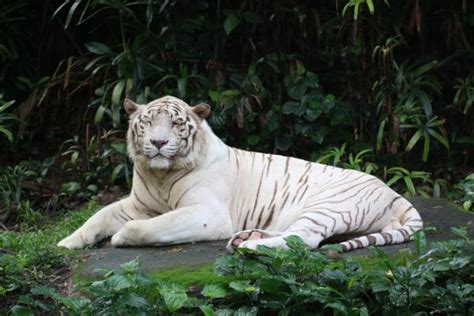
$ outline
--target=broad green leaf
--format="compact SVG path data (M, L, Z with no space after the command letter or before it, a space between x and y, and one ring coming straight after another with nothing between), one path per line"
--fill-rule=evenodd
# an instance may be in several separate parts
M394 176L386 183L388 187L389 186L390 187L391 185L395 183L403 177L401 176L398 175Z
M430 118L433 114L432 106L428 96L423 90L419 90L418 89L417 94L423 106L423 109L427 117Z
M98 186L95 184L91 184L87 186L87 190L93 193L97 193L98 191Z
M415 243L417 256L419 256L423 255L426 251L427 247L427 243L426 234L424 231L421 230L416 232L413 235L413 239Z
M251 136L247 137L247 143L252 146L257 145L260 141L260 136L256 135L249 135Z
M472 201L468 200L469 201L465 201L463 204L463 209L466 211L470 211L472 205Z
M213 316L215 315L214 311L212 307L212 305L200 305L199 308L203 314L205 316Z
M182 308L187 301L188 301L188 296L184 293L178 293L169 291L165 291L167 292L163 293L163 298L166 306L168 310L172 313Z
M115 86L112 93L111 100L112 105L118 105L120 101L125 88L126 80L120 80Z
M299 107L300 103L295 101L289 101L285 103L284 103L282 107L282 112L285 114L291 114L295 113L297 108Z
M430 139L428 134L425 130L423 133L424 141L423 154L422 158L425 162L427 161L430 149Z
M450 149L448 141L446 138L434 130L432 129L428 129L428 133L431 135L442 144L449 150Z
M328 129L323 127L320 127L322 128L318 128L312 135L311 133L311 140L312 140L319 144L322 144L328 132Z
M403 179L409 192L414 195L416 194L416 192L412 179L408 176L404 176Z
M354 12L353 16L354 20L357 20L358 18L359 12L360 2L357 2L354 6Z
M306 116L309 121L314 121L323 113L319 110L314 110L310 108L307 108L306 112Z
M126 275L120 274L115 274L108 278L107 281L108 285L115 291L119 291L133 287L133 283L131 279L129 279Z
M123 296L122 299L122 303L126 304L129 306L131 306L142 309L149 306L149 304L147 300L143 297L137 294L137 293L130 292Z
M233 30L239 26L241 22L239 17L233 12L229 15L228 15L224 22L224 29L227 35L229 35Z
M7 102L6 102L1 105L0 108L0 112L3 112L11 106L16 102L16 100L12 100Z
M226 297L227 293L227 291L223 286L216 284L208 284L203 288L202 292L201 292L203 296L211 298L222 298Z
M445 119L437 119L437 116L436 116L432 118L426 123L426 126L430 127L434 127L443 125L445 123Z
M124 271L132 273L137 272L140 270L141 262L140 264L139 256L138 256L135 258L127 262L120 264L120 269Z
M211 101L216 103L220 102L221 98L221 93L219 91L215 90L209 90L208 93L209 98L210 96Z
M113 184L115 183L117 177L120 173L126 166L126 165L122 163L118 165L114 168L114 169L111 176L110 183Z
M457 236L463 239L468 240L470 239L468 232L466 229L467 228L457 227L452 227L451 230L452 233Z
M32 310L24 306L20 305L15 305L11 310L11 314L15 316L33 316L34 314Z
M337 302L331 302L333 303L329 303L324 306L324 309L328 309L328 308L333 310L333 314L335 315L339 313L336 312L340 312L344 314L347 314L347 308L344 304Z
M291 235L289 236L284 238L285 241L289 249L298 250L308 250L308 247L300 237L296 235Z
M374 7L374 5L372 0L366 0L366 3L368 7L371 14L373 14L375 10Z
M13 133L9 130L3 126L0 126L0 133L4 135L8 140L11 143L13 143L14 137L13 138Z
M249 283L251 282L249 281L234 281L229 283L229 287L233 289L238 292L245 293L252 293L256 291L258 289Z
M415 73L418 77L419 76L435 68L439 61L435 60L422 66L417 69L416 69Z
M80 183L78 182L72 181L70 182L65 183L61 186L61 190L64 191L70 192L74 192L78 191L81 187Z
M104 114L106 110L106 109L103 105L99 106L96 112L94 119L94 123L97 125L99 125L103 118Z
M241 306L234 314L234 316L256 316L258 312L258 308L254 306L255 307Z
M227 98L235 99L241 96L241 92L239 90L235 89L229 89L222 92L222 96L226 97Z
M94 54L100 55L113 54L114 52L106 45L102 43L98 42L87 42L89 43L85 43L86 49L90 52Z
M286 151L290 148L292 144L292 140L290 135L286 134L282 135L278 135L275 139L275 144L278 149L282 151Z

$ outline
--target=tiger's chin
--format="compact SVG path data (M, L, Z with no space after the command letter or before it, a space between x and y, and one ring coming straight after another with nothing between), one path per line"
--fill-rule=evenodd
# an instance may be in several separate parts
M173 160L170 159L162 156L158 157L156 157L149 160L149 164L150 168L155 169L165 170L170 169L173 163Z

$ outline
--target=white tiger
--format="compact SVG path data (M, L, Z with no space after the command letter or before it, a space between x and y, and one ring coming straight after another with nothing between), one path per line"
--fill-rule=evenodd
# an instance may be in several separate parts
M237 247L242 247L254 249L259 245L286 248L285 236L296 235L312 248L317 248L323 240L336 235L351 236L349 240L340 243L345 251L372 245L383 245L407 242L414 232L422 228L422 221L419 214L409 202L375 177L361 172L334 167L283 156L245 151L226 146L214 133L204 119L210 114L210 105L202 104L191 107L181 100L169 95L144 105L138 105L129 100L125 100L125 108L130 117L128 136L128 150L134 165L133 184L130 196L105 207L94 215L72 234L58 243L58 247L81 248L109 236L113 246L160 245L230 238L227 248L231 251Z

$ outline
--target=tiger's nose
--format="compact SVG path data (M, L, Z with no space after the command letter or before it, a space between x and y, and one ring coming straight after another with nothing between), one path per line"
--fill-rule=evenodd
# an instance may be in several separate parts
M152 140L154 139L150 140L150 141L155 147L159 149L168 143L168 140Z

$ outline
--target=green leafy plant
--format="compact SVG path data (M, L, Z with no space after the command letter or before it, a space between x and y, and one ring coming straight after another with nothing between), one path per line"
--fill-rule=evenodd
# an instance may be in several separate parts
M449 146L448 139L437 131L436 129L440 129L440 127L444 124L445 120L439 119L435 116L425 122L421 121L426 117L414 116L411 118L417 123L413 124L402 124L400 127L410 129L416 129L416 131L410 139L406 147L406 150L409 151L417 144L420 139L424 138L423 152L422 157L423 161L427 161L430 150L430 144L432 138L436 140L449 150Z
M361 10L361 6L365 5L371 14L374 14L375 11L374 0L350 0L344 7L342 11L342 15L344 16L346 14L348 9L352 7L353 9L353 20L357 20L360 14ZM384 0L385 4L389 5L388 1Z
M474 101L474 77L472 74L463 79L457 79L457 85L454 86L455 92L456 90L453 100L453 104L461 107L464 115L468 112L472 105Z
M3 170L0 176L0 199L2 207L0 210L0 222L5 221L10 214L12 210L15 210L22 205L22 199L25 197L24 192L24 182L26 179L36 175L34 171L30 170L27 165L25 163L12 167L8 167Z
M367 161L367 160L372 154L372 149L365 149L360 151L356 153L348 152L347 154L346 149L347 143L344 143L340 148L334 147L328 149L322 152L320 157L317 160L318 163L329 164L336 166L365 172L366 173L371 174L377 171L379 167L375 162Z
M419 194L428 197L425 191L419 189L415 185L415 181L420 181L425 184L428 181L430 174L426 172L420 171L410 171L404 168L400 167L393 167L386 170L387 185L391 186L397 183L402 182L404 183L404 194L413 196Z
M384 141L384 131L388 128L388 137L385 141L390 152L395 153L400 142L400 138L406 138L409 130L415 129L414 133L410 136L405 149L411 151L420 139L424 140L423 145L422 160L427 161L430 150L430 145L434 139L441 144L449 151L449 144L446 131L444 126L445 120L433 115L432 95L441 95L441 85L436 77L432 74L438 65L438 61L434 61L421 65L399 65L393 60L393 68L387 73L395 78L392 84L388 84L377 81L373 86L377 100L377 111L383 113L377 132L377 149L380 150Z
M346 145L348 144L344 143L340 148L335 147L331 148L326 151L322 153L321 157L318 158L317 162L322 163L329 163L333 165L334 166L338 166L342 159L345 154Z
M10 113L7 113L8 108L9 108L16 102L13 100L8 102L3 100L2 94L0 94L0 135L2 135L7 138L7 140L11 143L13 143L14 139L13 133L12 133L11 129L10 122L15 121L17 120L16 116Z
M465 211L470 211L474 202L474 174L469 174L469 175L464 178L466 179L464 179L455 185L456 192L457 197L455 197L455 201L458 203L462 204L463 207Z
M64 251L54 246L60 239L70 233L94 213L98 207L96 203L90 203L79 212L71 212L66 219L52 223L42 221L42 225L35 223L34 228L26 223L18 227L16 231L10 230L0 230L0 301L0 314L7 314L11 308L17 305L24 305L14 308L13 312L27 311L26 306L46 311L59 311L48 302L36 302L30 294L33 288L47 284L56 287L65 281L64 277L69 267L69 259Z
M110 184L115 184L118 179L123 179L129 187L131 184L131 166L128 157L125 143L123 139L118 140L116 135L121 133L118 131L111 130L99 136L93 135L84 145L77 135L61 145L66 149L62 152L62 156L70 157L70 168L82 176L82 183L75 182L75 184L71 183L66 187L67 191L76 188L73 191L79 190L82 184L90 193L97 193L97 183Z
M473 264L473 244L464 229L453 230L462 239L432 244L428 251L425 233L421 231L413 235L417 253L403 252L394 257L385 254L382 249L371 247L374 258L338 257L328 253L340 250L338 246L325 246L319 251L311 251L300 238L293 236L286 238L288 249L260 247L255 251L240 249L232 256L219 257L214 264L216 273L232 277L224 283L204 285L199 294L187 291L184 287L152 278L142 273L138 258L123 264L116 270L104 271L104 276L98 280L86 282L81 288L81 296L69 297L60 294L56 289L33 282L30 288L18 274L34 264L38 258L11 254L0 257L0 278L1 282L0 295L9 299L11 313L30 313L34 310L49 313L65 312L74 315L119 314L127 313L138 314L144 313L163 314L185 313L189 314L202 313L206 315L223 314L237 314L308 313L321 310L327 313L366 314L389 313L428 313L432 312L455 313L469 313L473 311L474 293L472 286ZM55 240L61 236L52 236L49 231L32 236L0 235L8 248L28 252L40 242ZM49 257L47 252L42 254L41 270L50 265L60 265L63 256ZM11 292L21 292L16 301L11 301Z

